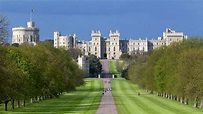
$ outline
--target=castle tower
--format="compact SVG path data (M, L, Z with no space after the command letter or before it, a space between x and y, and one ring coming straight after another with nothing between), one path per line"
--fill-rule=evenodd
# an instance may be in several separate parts
M59 46L59 36L61 36L61 33L59 32L54 32L54 47L58 48Z
M39 28L35 27L35 23L33 21L29 21L28 23L27 21L27 27L20 27L12 28L12 44L15 43L21 44L24 43L29 43L31 45L36 45L37 42L39 42Z
M107 51L108 49L107 55L109 52L110 55L106 57L109 59L119 59L120 55L120 50L119 46L120 34L118 30L115 31L117 32L112 32L111 30L109 34L110 40L109 50L108 48ZM107 57L111 56L110 57L110 58Z
M102 42L101 32L99 31L94 31L96 32L92 31L91 35L92 39L92 45L91 50L91 54L93 54L99 58L101 58L102 54L101 56L101 40Z
M77 46L77 37L75 33L73 36L73 48L76 48Z

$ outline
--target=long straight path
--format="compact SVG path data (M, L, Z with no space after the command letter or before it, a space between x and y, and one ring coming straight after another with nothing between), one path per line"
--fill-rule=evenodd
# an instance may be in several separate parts
M115 105L114 103L114 99L112 95L111 88L111 79L109 78L103 78L102 81L103 79L104 87L104 94L103 94L101 102L96 114L117 114L117 110Z
M96 114L117 114L117 110L115 105L113 95L112 97L111 86L111 78L102 78L104 87L104 91L102 92L105 94L103 94L101 102ZM103 75L109 75L110 72L109 67L109 61L107 60L101 60L103 72ZM103 77L107 77L109 76L105 76Z
M100 61L102 65L102 73L110 73L109 62L109 60L103 59L105 60L100 60Z

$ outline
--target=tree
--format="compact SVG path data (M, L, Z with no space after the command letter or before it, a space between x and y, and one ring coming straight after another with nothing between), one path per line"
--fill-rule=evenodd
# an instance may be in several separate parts
M8 37L8 29L9 23L7 17L0 15L0 45L8 43L6 42L6 38Z
M7 104L11 101L12 110L14 107L14 101L17 100L18 102L18 106L20 106L20 100L24 101L23 102L23 106L25 106L25 100L31 99L31 101L36 101L43 100L47 98L56 97L62 93L74 90L78 86L84 84L83 78L84 74L82 70L78 67L76 62L72 59L67 50L54 48L51 44L45 42L39 43L35 46L31 46L24 44L18 47L12 46L6 47L8 46L0 46L0 104L4 102L5 109L3 110L7 110Z
M81 56L82 54L81 50L78 48L72 48L68 49L68 51L73 59L77 60L78 56Z
M95 55L91 55L87 58L89 59L90 69L90 77L97 77L99 73L100 75L102 71L102 65L99 60L99 57L98 59Z
M122 55L118 58L122 60L123 60L131 58L129 57L131 56L127 53L125 53L121 54Z

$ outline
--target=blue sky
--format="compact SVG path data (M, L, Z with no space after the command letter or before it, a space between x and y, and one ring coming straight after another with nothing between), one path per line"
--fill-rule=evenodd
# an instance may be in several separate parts
M92 40L90 35L92 30L100 30L103 37L108 37L110 29L111 31L119 30L121 35L120 39L136 39L140 38L157 39L158 36L162 36L162 32L167 28L170 28L179 32L183 32L190 37L193 36L203 36L203 0L0 0L0 13L8 17L10 21L10 33L12 27L25 26L27 22L30 18L30 13L31 9L34 9L33 16L36 26L40 28L40 40L53 39L53 31L61 31L62 35L73 35L75 32L79 40ZM11 33L10 36L11 39Z

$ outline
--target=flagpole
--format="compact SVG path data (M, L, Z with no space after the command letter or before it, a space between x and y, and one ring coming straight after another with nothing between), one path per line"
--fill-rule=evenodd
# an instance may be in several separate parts
M32 21L32 14L34 11L32 8L30 11L30 21Z

